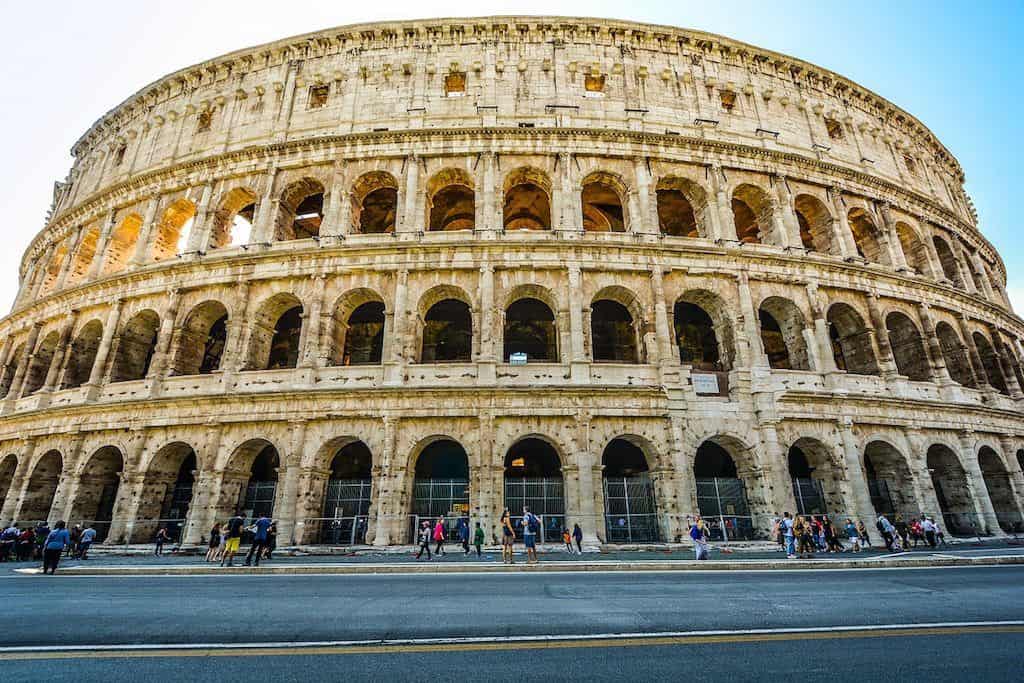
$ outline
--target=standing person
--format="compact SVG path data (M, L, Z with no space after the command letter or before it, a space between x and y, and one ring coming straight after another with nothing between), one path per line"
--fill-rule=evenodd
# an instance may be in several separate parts
M802 516L798 515L794 523L794 531L798 540L798 556L802 559L809 558L813 558L815 549L813 525Z
M473 541L475 548L477 557L480 558L482 555L482 548L485 538L484 532L479 521L475 522L475 529Z
M783 536L785 540L787 559L796 559L796 545L795 547L796 538L794 530L794 522L789 511L783 513L783 518L781 524Z
M504 563L512 564L513 560L515 533L513 528L509 509L505 508L502 513L500 523L502 531L502 557Z
M860 552L859 534L857 528L852 519L848 519L845 528L848 539L853 545L852 552Z
M87 524L85 529L82 532L80 542L80 549L78 558L86 561L88 552L94 542L97 533L91 524Z
M562 534L562 539L567 551L570 555L574 554L572 542L572 538L568 529L563 529Z
M45 541L51 530L45 521L40 521L34 529L34 559L38 560L42 558L42 551Z
M233 559L239 548L244 525L244 519L240 516L236 514L228 520L226 527L224 553L223 551L220 562L220 566L233 566Z
M576 523L573 530L573 538L575 542L578 554L582 555L582 548L581 546L583 535L580 525Z
M445 519L443 515L438 518L433 530L433 540L435 541L436 545L434 553L440 556L445 555L444 544L446 539L445 524L444 526Z
M22 532L18 538L16 553L18 561L27 561L31 559L33 552L35 535L31 528L26 527Z
M426 551L428 560L432 559L430 547L432 534L429 521L425 520L421 523L421 528L419 529L417 538L419 546L419 551L415 556L418 561L424 551Z
M76 557L78 553L78 548L82 531L81 525L76 524L69 530L70 542L66 550L66 556Z
M244 566L249 566L254 562L258 568L263 551L267 548L268 536L268 531L272 524L271 520L265 516L261 515L253 525L251 529L254 535L253 540L244 562Z
M459 523L458 530L463 549L464 549L464 555L468 555L470 551L469 545L470 543L470 529L467 520L460 518Z
M540 520L531 512L527 506L523 506L523 520L522 518L524 543L527 553L527 560L528 564L534 564L538 562L536 546L536 536L540 529Z
M926 541L930 548L936 548L936 527L934 523L926 517L922 515L920 525Z
M884 514L880 514L877 519L876 526L883 537L887 550L893 550L895 532L896 530L890 521L886 518Z
M222 543L221 528L220 522L214 524L210 532L210 536L208 544L208 550L205 557L206 562L216 561L218 549Z
M945 546L946 544L944 537L944 534L940 525L933 518L929 518L935 528L935 533L938 546L939 545Z
M894 526L897 534L900 540L900 545L903 549L910 550L909 528L907 523L903 519L901 514L897 514L895 518L895 522Z
M844 548L839 540L836 528L826 514L823 519L823 531L827 548L831 552L843 552Z
M54 530L49 533L44 541L43 550L43 573L55 574L58 565L65 548L70 542L70 535L66 528L66 524L62 519L55 524Z
M163 555L163 547L166 542L171 540L166 528L166 527L161 526L158 531L155 540L155 549L154 553L157 557Z
M267 542L264 549L263 557L268 560L272 558L272 553L276 550L276 546L278 531L277 523L276 520L271 520L271 524L267 533Z
M867 529L863 522L863 521L858 520L857 525L857 529L859 538L862 546L866 548L870 548L871 544L869 534Z
M695 560L707 560L709 555L708 540L707 533L708 529L700 515L697 515L690 529L690 536L694 543L695 555Z

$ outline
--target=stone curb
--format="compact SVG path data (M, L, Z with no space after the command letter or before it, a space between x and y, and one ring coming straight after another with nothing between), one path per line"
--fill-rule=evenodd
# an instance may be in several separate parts
M534 565L524 564L426 563L378 564L374 563L283 565L252 567L222 567L210 565L148 566L77 566L60 569L59 574L69 576L178 576L235 574L240 575L361 574L444 574L520 572L576 572L599 571L635 572L654 571L735 571L812 569L816 570L1012 565L1024 565L1024 556L991 556L972 558L921 558L865 560L834 560L816 561L800 560L674 561L618 561L544 562ZM20 573L40 573L38 568L14 570Z

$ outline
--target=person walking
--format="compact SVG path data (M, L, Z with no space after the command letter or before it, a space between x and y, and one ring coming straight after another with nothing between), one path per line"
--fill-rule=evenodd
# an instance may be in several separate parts
M536 537L540 530L540 520L531 512L527 506L523 506L523 520L522 518L524 544L527 554L527 564L535 564L539 561L536 546Z
M46 538L48 537L51 530L45 521L40 521L36 526L34 530L34 555L33 559L40 560L42 559L42 551Z
M857 522L857 531L862 547L867 548L871 547L870 537L867 529L863 522L859 520Z
M470 531L468 521L460 518L458 527L458 531L461 543L464 550L464 555L469 555L470 549Z
M787 559L796 559L796 537L794 529L794 521L788 511L783 513L783 518L781 522L782 533L785 540Z
M475 529L473 541L475 548L477 557L480 558L482 555L482 548L485 538L484 532L479 521L475 522Z
M432 535L431 528L428 520L424 520L418 532L417 540L419 545L419 551L415 556L418 561L425 550L426 552L428 561L432 559L430 546Z
M220 562L220 566L233 566L233 559L239 548L244 525L244 519L240 516L236 514L228 520L226 527L224 553L223 551Z
M69 530L70 542L66 550L65 556L76 557L78 553L82 530L81 525L76 524Z
M860 552L859 534L856 526L852 520L848 518L845 529L848 539L852 544L852 552Z
M893 551L896 530L890 521L886 518L884 514L880 514L877 519L876 526L881 534L885 543L887 550Z
M924 516L921 516L920 526L926 542L930 548L936 548L936 526L931 520Z
M220 522L214 524L210 532L210 536L208 544L208 550L205 557L206 562L216 561L217 559L218 550L222 542L221 527Z
M243 566L250 566L254 563L258 568L263 551L267 548L268 536L268 531L272 524L271 520L265 516L261 515L250 529L253 532L254 536L245 560Z
M798 515L794 523L794 532L796 536L798 544L798 558L805 559L813 558L815 549L814 538L813 525L801 515Z
M938 545L945 546L946 544L944 537L944 534L941 527L937 521L933 518L929 518L932 523L935 527L936 540Z
M505 508L502 513L500 521L502 532L502 554L503 562L509 564L513 563L515 532L512 523L509 509Z
M35 541L34 531L30 528L26 527L22 532L18 538L16 549L17 560L22 562L30 560L32 558Z
M568 529L562 529L562 539L564 544L567 551L570 555L574 554L571 535Z
M441 556L445 555L444 545L446 538L446 533L444 523L445 519L443 515L438 518L433 530L433 539L436 544L434 554Z
M582 555L582 549L581 545L583 537L583 534L580 525L576 523L573 530L573 536L578 554Z
M708 535L707 537L708 529L700 515L697 515L689 531L690 536L694 544L695 556L695 560L707 560L709 556Z
M822 521L824 534L827 550L830 552L844 552L844 548L839 540L837 530L827 514Z
M171 540L171 539L166 527L161 526L156 535L154 556L162 556L163 552L163 547L165 543Z
M49 533L44 541L43 550L43 574L50 573L51 575L55 574L60 560L66 546L70 544L70 534L66 528L66 524L64 520L60 520L55 524L55 528Z
M81 535L79 549L78 559L83 560L88 560L87 556L88 552L95 540L97 533L91 524L87 524Z
M263 559L267 560L272 559L272 554L276 549L278 530L277 520L271 520L271 524L267 532L267 541L263 553Z

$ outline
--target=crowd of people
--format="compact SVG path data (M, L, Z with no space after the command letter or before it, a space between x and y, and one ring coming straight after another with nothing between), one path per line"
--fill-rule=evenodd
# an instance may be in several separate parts
M54 570L61 557L83 560L87 560L89 551L97 536L97 531L89 524L77 524L68 529L65 521L59 521L52 530L46 522L40 522L34 526L19 527L18 523L14 522L0 533L0 562L13 561L25 562L33 560L38 561L45 559L46 550L50 542L52 533L56 530L63 530L62 539L66 534L67 540L62 545L53 564Z
M773 521L771 535L785 551L789 559L813 557L816 552L830 553L857 552L872 547L869 531L863 522L847 518L841 528L826 515L793 515L786 511L781 518ZM933 548L946 543L943 531L934 518L923 515L906 522L901 515L894 515L895 522L890 521L884 514L879 514L874 525L889 552L900 552L923 546Z
M234 566L234 557L238 554L244 534L251 533L252 541L244 561L244 566L259 566L261 560L270 560L275 549L278 531L277 521L263 515L259 516L251 525L246 525L246 520L237 513L225 522L215 523L211 529L207 552L205 558L206 562L219 562L220 566Z

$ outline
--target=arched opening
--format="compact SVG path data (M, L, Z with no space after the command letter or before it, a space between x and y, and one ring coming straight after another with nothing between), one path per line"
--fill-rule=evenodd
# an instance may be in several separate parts
M471 361L472 353L472 315L469 305L457 299L445 299L431 306L424 317L423 337L421 355L421 363L457 362Z
M225 194L213 215L210 238L208 248L213 249L225 248L247 244L250 240L255 218L257 194L249 188L239 187L231 190Z
M872 504L877 514L886 516L891 522L898 515L907 520L919 513L921 509L914 496L914 480L906 459L895 447L885 441L871 441L864 450L864 468Z
M591 232L625 232L625 217L623 207L622 198L616 186L601 174L592 179L585 180L582 187L581 198L584 231Z
M696 304L679 300L674 306L674 327L681 363L703 370L716 371L723 369L717 336L711 316L702 308Z
M416 460L413 486L411 512L414 517L410 541L416 537L417 522L425 519L432 521L441 516L445 516L450 529L454 529L458 519L468 519L470 504L469 463L467 454L460 444L450 439L441 439L432 442L423 449Z
M9 454L0 459L0 508L3 508L8 495L17 495L11 492L11 488L18 463L17 455Z
M899 312L892 312L886 318L886 327L893 356L899 373L906 376L913 381L929 381L931 377L931 369L929 359L921 336L916 326L906 314Z
M705 219L707 204L706 192L695 183L686 179L674 177L667 177L659 180L656 189L657 210L660 230L663 235L682 237L706 237L706 231L702 229Z
M101 274L106 275L116 273L125 269L134 252L142 223L142 217L135 213L131 213L121 219L117 226L111 233L107 245Z
M622 363L639 363L637 333L632 315L623 304L607 299L600 299L591 304L591 333L593 357L594 361L604 361Z
M103 334L102 324L96 319L83 326L72 343L70 356L62 383L62 388L76 388L86 384L89 380Z
M520 168L507 175L504 185L503 226L505 230L547 230L551 228L550 181L542 171L529 168Z
M951 378L962 386L976 388L973 371L970 362L968 349L952 326L944 321L939 321L935 327L936 333L946 366Z
M164 212L157 226L151 253L154 261L160 261L172 258L186 250L188 237L194 223L196 212L196 207L194 203L184 198L179 198L170 205Z
M767 194L761 189L751 184L743 184L736 188L733 194L731 203L737 239L742 243L753 244L767 243L766 238L772 226L772 206Z
M24 379L22 395L27 396L42 388L51 365L54 360L54 355L59 339L58 331L53 331L38 343L29 365Z
M650 476L648 463L644 451L638 446L625 438L617 438L608 443L602 455L606 543L637 543L658 542L660 538L654 484Z
M953 535L962 536L971 536L983 533L985 527L983 521L977 518L965 471L956 454L947 446L940 444L933 444L927 451L927 466L946 529Z
M349 316L346 322L344 342L341 359L341 365L355 365L380 364L382 359L385 316L385 307L382 301L369 301L356 307Z
M123 456L117 448L112 446L106 446L96 451L90 458L81 472L69 524L91 525L96 531L96 543L101 542L105 540L109 532L124 465Z
M217 301L210 300L197 305L188 315L182 327L177 344L176 355L173 367L173 374L182 375L208 374L219 370L226 342L227 332L228 312L224 305Z
M174 442L163 447L156 453L145 474L145 485L144 494L140 499L138 511L130 540L133 544L152 541L160 527L164 527L172 539L181 542L182 530L186 527L198 465L196 454L191 446L182 442Z
M365 540L371 501L372 481L372 453L363 441L354 441L339 448L330 462L330 473L325 492L323 514L324 520L319 539L320 543L338 545L363 544Z
M393 233L396 225L398 202L398 183L391 174L379 171L363 174L354 184L352 192L352 224L360 234L376 234Z
M877 227L865 209L857 207L848 211L848 221L853 235L855 246L859 256L870 262L888 265L890 260L884 253L880 239L880 233Z
M436 174L428 183L428 230L433 231L462 230L472 230L475 226L475 196L472 180L466 172L460 169L445 169Z
M505 311L504 334L504 349L503 358L509 362L511 354L525 354L528 361L545 362L558 362L557 339L554 315L548 305L536 298L522 298L512 303Z
M996 521L1003 532L1016 534L1022 531L1022 520L1016 502L1013 489L1009 475L1001 457L991 448L984 445L979 451L978 457L980 467L988 494L996 515Z
M294 295L282 293L272 297L261 306L253 324L247 368L256 370L293 368L297 366L300 353L300 343L304 310L302 304Z
M1008 391L996 351L991 343L983 333L975 331L972 336L973 340L978 352L989 384L1000 393L1008 395Z
M759 309L759 318L762 344L771 368L776 369L810 370L810 363L807 343L805 337L805 319L796 304L789 300L773 296L764 300Z
M111 378L112 382L130 381L144 379L148 373L156 346L160 323L158 315L153 311L148 309L135 314L122 328L117 346Z
M748 502L746 482L740 476L732 453L714 440L709 439L698 447L693 465L696 488L696 495L699 512L709 525L711 540L751 540L755 534Z
M85 231L73 256L73 262L65 283L70 286L81 281L86 277L95 258L100 231L99 226L93 226Z
M243 491L244 495L240 500L241 516L251 520L264 516L269 518L273 517L278 482L279 478L280 458L278 451L271 443L260 440L244 447L246 457L252 458L247 482ZM255 451L255 457L251 456Z
M916 231L909 224L899 221L896 225L896 232L907 263L917 273L928 276L932 274L926 245L919 237Z
M792 483L797 513L805 515L819 515L842 511L844 507L840 483L842 476L842 469L834 467L830 450L818 439L800 438L788 450L788 467Z
M879 371L872 344L871 332L858 312L850 305L843 303L836 303L829 308L827 318L834 360L838 369L853 374L878 375Z
M794 198L794 209L797 218L802 246L808 250L826 254L838 255L839 251L835 244L833 218L826 205L818 198L808 194L800 194Z
M504 501L511 514L517 537L522 533L521 524L524 506L541 519L541 542L551 539L558 539L565 525L564 486L559 455L553 446L545 440L529 436L517 442L507 451L504 462Z
M40 287L40 295L46 294L52 290L56 284L65 261L69 257L67 241L63 241L55 250L52 257L46 266L43 281Z
M49 518L53 501L63 468L63 460L61 454L55 450L49 450L37 462L32 470L19 513L19 521L25 525L33 525L41 521L45 521Z
M933 237L933 243L937 254L944 278L960 289L966 289L962 278L958 260L952 251L948 243L941 237L937 235Z
M311 178L304 178L289 185L282 194L277 215L275 219L274 241L287 241L319 237L320 228L324 215L324 186L318 181Z
M20 366L20 362L24 355L25 346L26 342L20 342L14 349L10 355L8 363L2 366L2 375L0 375L0 397L5 397L9 394L12 382L14 377L17 373Z

